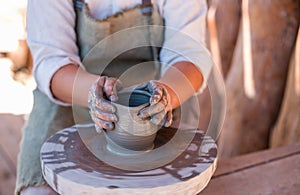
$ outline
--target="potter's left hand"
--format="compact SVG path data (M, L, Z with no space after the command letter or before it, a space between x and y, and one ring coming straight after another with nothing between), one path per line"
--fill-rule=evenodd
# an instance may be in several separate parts
M164 125L165 127L169 127L172 123L172 109L170 95L169 95L167 87L162 83L158 81L152 80L148 82L143 84L135 88L138 89L147 91L151 93L150 104L150 105L143 109L139 112L139 117L143 118L141 119L151 118L151 122L157 125Z
M109 102L114 102L118 100L117 93L117 87L118 81L116 78L104 76L100 76L98 80L90 87L88 99L88 105L90 110L89 112L93 121L94 121L96 130L99 134L100 133L102 129L109 130L113 130L114 128L114 124L117 120L116 112L116 108Z

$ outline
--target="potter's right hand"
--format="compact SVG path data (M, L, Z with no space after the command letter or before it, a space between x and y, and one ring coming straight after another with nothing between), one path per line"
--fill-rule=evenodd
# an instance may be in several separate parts
M150 92L151 94L150 101L150 105L144 108L139 112L138 116L143 119L151 118L151 122L157 125L161 124L165 126L165 127L169 127L172 123L173 118L172 113L172 108L171 99L166 86L162 83L158 81L152 80L150 81L142 84L136 87L136 89L144 90Z
M89 91L88 102L88 104L90 111L89 110L92 120L94 121L96 129L98 133L103 129L108 130L113 130L114 128L114 122L118 121L117 120L117 117L115 113L116 112L116 108L110 103L110 101L114 102L118 100L117 93L117 84L119 84L117 79L115 78L104 76L100 76L100 77L91 87Z

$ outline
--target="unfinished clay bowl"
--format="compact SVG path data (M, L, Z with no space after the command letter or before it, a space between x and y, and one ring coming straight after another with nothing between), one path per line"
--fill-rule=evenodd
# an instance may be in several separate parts
M107 143L108 149L114 152L121 153L127 153L127 150L140 151L144 151L151 150L154 145L153 143L156 136L158 130L158 126L153 124L149 119L142 120L138 116L139 111L143 108L149 105L149 102L151 94L145 91L141 90L134 90L124 90L118 93L119 100L115 103L112 103L117 109L118 122L115 123L115 129L111 131L106 131Z

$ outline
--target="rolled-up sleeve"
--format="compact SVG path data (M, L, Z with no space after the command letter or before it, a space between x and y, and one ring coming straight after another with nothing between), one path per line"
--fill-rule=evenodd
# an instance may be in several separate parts
M75 12L73 6L72 0L59 1L55 0L29 0L27 8L27 40L34 60L33 73L38 88L44 93L54 102L60 105L69 105L53 97L50 87L51 80L56 71L68 64L73 63L71 64L81 65L80 57L78 55L78 49L76 45L76 36L74 28L75 24Z
M197 66L202 74L204 79L204 81L201 87L198 92L202 92L206 85L207 80L212 68L213 62L210 53L205 45L206 19L207 9L206 0L191 0L187 1L177 0L166 0L162 8L160 9L165 21L166 28L165 31L165 38L164 42L163 47L160 54L160 58L162 65L162 75L166 72L168 68L177 62L183 61L187 61L191 62Z

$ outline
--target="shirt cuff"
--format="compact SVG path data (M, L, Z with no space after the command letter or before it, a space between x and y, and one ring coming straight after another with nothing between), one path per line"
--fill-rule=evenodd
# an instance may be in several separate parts
M51 90L51 81L55 73L61 68L66 65L70 64L74 64L83 67L80 61L81 60L76 60L66 57L64 58L53 58L44 60L41 64L36 66L33 70L33 75L36 81L38 89L48 96L49 99L56 104L60 105L61 106L72 106L72 104L64 102L54 97L54 96Z

